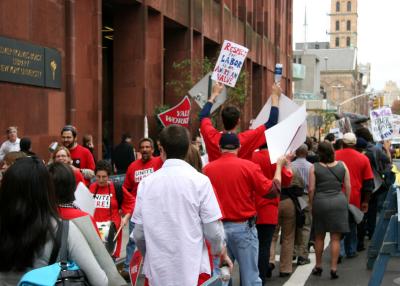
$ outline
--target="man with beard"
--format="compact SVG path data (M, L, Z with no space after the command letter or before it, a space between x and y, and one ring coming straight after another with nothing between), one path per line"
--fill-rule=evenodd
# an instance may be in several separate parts
M153 157L154 147L154 141L150 138L142 138L139 142L139 151L142 157L131 163L127 170L125 180L123 186L136 198L138 185L141 180L159 169L160 169L163 163L160 157ZM124 264L124 268L121 272L121 274L127 281L129 278L129 264L135 249L135 244L133 240L129 239L126 250L126 258ZM129 233L133 233L132 232L134 228L134 223L130 220L129 227Z
M94 175L95 164L93 156L89 150L82 146L77 143L77 131L75 127L71 125L66 125L61 132L62 143L65 147L69 149L71 155L72 163L74 166L80 169L85 179L86 185L89 185L91 179Z

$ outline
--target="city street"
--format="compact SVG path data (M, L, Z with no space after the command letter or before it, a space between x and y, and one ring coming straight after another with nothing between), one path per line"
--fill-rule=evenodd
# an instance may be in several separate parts
M310 264L302 266L296 266L295 261L293 261L293 273L291 277L287 278L279 278L279 261L276 262L276 267L267 283L268 286L276 286L280 285L289 286L298 286L302 285L311 286L333 286L340 285L363 286L368 284L372 271L366 270L367 250L358 253L357 257L350 259L344 258L341 264L338 265L338 271L339 279L335 280L330 280L329 271L330 273L330 259L329 236L327 235L325 242L325 248L323 258L323 273L321 277L316 277L311 275L311 272L315 264L315 254L313 248L311 248L310 258L311 262ZM384 286L395 286L400 285L400 259L396 258L390 259L386 269L384 278L381 285ZM237 263L235 263L234 272L233 276L234 280L233 286L240 286L239 277L239 271ZM277 261L279 258L279 249L277 249ZM123 250L122 255L125 255L125 250ZM127 239L127 235L125 235L123 239ZM368 241L366 241L366 248L368 245ZM144 285L143 281L140 286Z

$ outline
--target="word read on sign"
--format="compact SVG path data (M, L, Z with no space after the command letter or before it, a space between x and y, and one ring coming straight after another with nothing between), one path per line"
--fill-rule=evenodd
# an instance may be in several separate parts
M212 75L212 79L219 82L229 86L234 87L238 78L245 59L248 52L247 48L235 43L225 40L222 47L220 54Z
M189 118L190 114L191 106L190 100L188 96L185 96L183 100L175 106L157 115L159 119L165 127L166 127L172 124L175 124L183 126L187 128L189 125Z

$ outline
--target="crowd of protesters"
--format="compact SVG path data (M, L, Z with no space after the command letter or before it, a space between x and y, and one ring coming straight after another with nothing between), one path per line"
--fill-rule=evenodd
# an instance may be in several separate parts
M310 263L309 252L311 247L315 248L316 262L311 275L323 276L322 258L326 233L330 233L330 279L339 279L338 264L357 256L357 252L365 250L364 244L365 236L372 237L378 213L389 187L392 183L390 142L375 143L369 130L363 127L345 134L337 141L333 134L328 134L322 142L310 137L294 152L278 158L276 165L271 163L264 131L278 124L280 87L276 85L272 87L270 116L266 122L255 129L237 132L240 121L240 110L232 105L224 106L221 112L223 131L214 128L209 112L224 86L215 83L209 99L199 114L200 134L191 135L187 129L177 125L167 126L160 134L156 146L151 138L143 138L138 143L138 154L134 150L130 135L124 134L114 150L111 162L94 158L92 135L84 135L83 145L78 144L78 131L73 125L67 125L61 129L60 144L50 144L51 154L49 162L39 159L31 149L31 141L27 137L19 139L17 127L11 126L6 130L7 140L0 146L0 160L2 164L0 201L0 285L16 285L23 274L32 269L47 266L53 259L53 248L57 248L56 236L63 220L69 220L68 246L69 258L75 261L84 272L90 285L122 285L129 281L129 265L136 248L144 255L143 271L148 285L200 285L212 276L220 274L220 267L227 266L231 271L236 260L239 267L241 285L267 285L276 264L276 245L281 242L278 277L289 277L293 271L293 256L298 267ZM96 203L93 216L81 210L75 203L74 193L80 185L88 188ZM126 246L126 255L122 270L117 272L114 262ZM105 225L115 236L115 244L110 247L103 234ZM122 245L122 229L126 224L129 229L130 236L127 245ZM115 183L109 178L113 173L125 176L123 183ZM354 208L365 214L362 221L356 222ZM160 157L154 157L155 148L160 149Z

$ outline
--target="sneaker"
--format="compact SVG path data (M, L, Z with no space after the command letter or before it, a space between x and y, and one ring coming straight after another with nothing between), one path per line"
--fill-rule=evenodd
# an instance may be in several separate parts
M290 273L280 272L279 277L284 278L288 277L292 274Z
M130 281L130 277L129 272L125 271L126 270L122 270L121 269L120 274L128 283Z
M310 263L310 259L308 258L306 258L299 256L297 260L297 265L305 265Z

